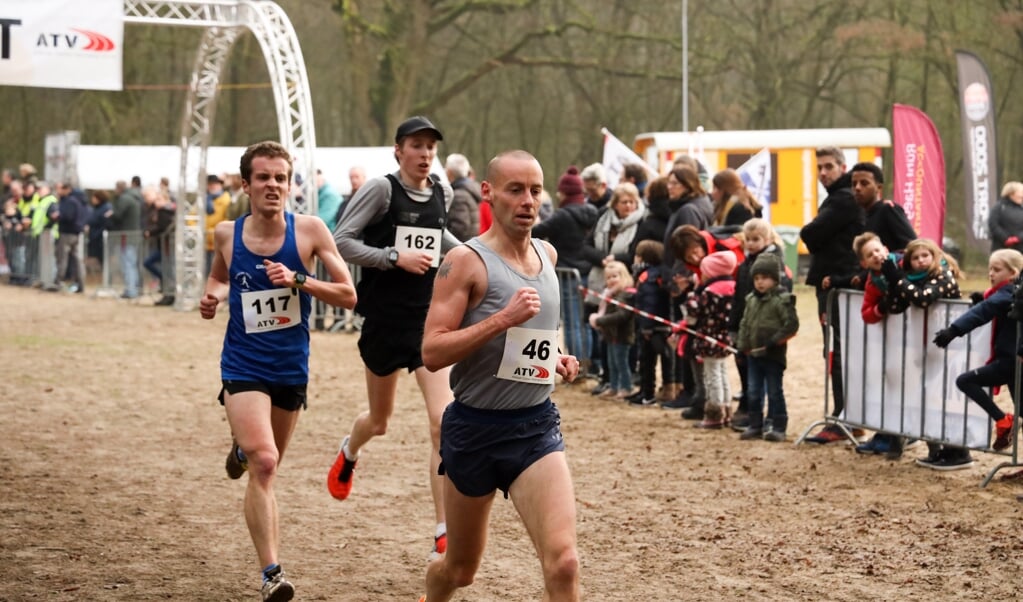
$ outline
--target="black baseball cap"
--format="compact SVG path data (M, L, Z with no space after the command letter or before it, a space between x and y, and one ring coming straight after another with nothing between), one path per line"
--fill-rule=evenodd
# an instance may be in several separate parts
M399 143L404 138L422 131L429 131L434 134L437 140L443 140L443 136L433 123L425 117L421 116L415 116L407 119L398 126L394 142Z

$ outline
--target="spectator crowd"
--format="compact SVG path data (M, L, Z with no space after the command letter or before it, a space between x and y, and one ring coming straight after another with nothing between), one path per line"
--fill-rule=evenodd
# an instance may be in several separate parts
M567 351L581 359L581 373L593 380L591 394L639 406L661 406L705 429L735 429L743 439L786 440L787 421L783 387L787 341L799 330L792 287L797 275L785 263L784 242L763 215L763 206L732 168L712 174L693 157L680 156L664 176L649 179L646 166L626 165L620 182L611 187L602 164L566 168L557 179L554 199L545 193L532 236L549 241L558 252L557 267L562 275L562 334ZM116 182L112 190L81 191L68 182L45 182L30 164L2 171L3 210L0 267L10 284L81 294L105 267L121 276L119 296L129 301L154 292L156 305L174 304L174 236L177 204L166 177L160 183ZM826 316L838 314L831 291L837 288L865 288L864 321L870 322L941 298L959 298L959 267L938 242L919 238L899 205L884 198L884 172L872 162L847 167L842 149L826 147L817 150L818 179L826 192L814 218L799 233L811 256L805 282L814 289L823 338L830 338L831 419L841 418L845 402L840 347L842 332ZM1019 273L1023 262L1023 183L1008 182L991 214L993 288L977 300L982 306ZM475 171L466 156L448 154L443 169L454 194L447 209L449 233L463 243L492 227L491 206L483 202ZM212 257L214 228L220 221L237 219L250 209L239 174L208 175L205 202L206 270ZM318 172L318 215L333 232L348 202L367 178L364 169L354 165L349 172L351 193L343 196ZM1003 448L1014 418L979 393L976 376L961 383L966 394L984 407L996 423L998 444ZM949 471L970 465L973 459L961 449L932 446L921 465ZM907 443L894 435L878 434L857 447L862 454L900 455ZM830 423L807 440L826 445L867 434ZM966 333L967 325L954 326L936 344ZM988 385L1007 384L1000 373L979 381ZM739 390L729 391L731 365L738 375ZM352 316L337 311L334 322L351 324ZM1005 307L989 307L983 317L1005 314Z

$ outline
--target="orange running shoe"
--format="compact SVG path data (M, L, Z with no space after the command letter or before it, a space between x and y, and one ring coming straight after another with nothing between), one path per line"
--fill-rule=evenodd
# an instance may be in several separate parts
M1014 418L1013 414L1006 414L1003 418L995 422L995 431L996 439L992 445L992 449L997 450L1002 450L1010 446L1010 437L1012 433Z
M352 487L353 475L357 460L349 460L343 451L350 438L346 436L342 443L341 447L335 460L328 473L327 480L327 488L333 498L340 500L344 500L349 496Z
M442 533L442 534L435 536L434 546L429 556L429 560L432 561L441 558L446 553L447 543L447 538L446 533Z

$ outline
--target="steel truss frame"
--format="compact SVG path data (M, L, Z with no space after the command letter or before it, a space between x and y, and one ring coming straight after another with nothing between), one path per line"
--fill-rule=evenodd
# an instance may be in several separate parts
M317 207L314 153L316 145L311 96L304 61L295 31L285 13L275 2L264 0L124 0L124 23L199 27L205 30L197 54L181 126L181 156L176 233L175 237L176 309L186 311L196 308L205 284L205 226L206 154L211 139L221 76L232 46L244 28L250 30L258 41L266 62L275 100L280 142L291 152L295 165L295 172L303 177L302 200L292 197L288 207L296 213L315 213ZM197 193L186 192L190 161L198 161Z

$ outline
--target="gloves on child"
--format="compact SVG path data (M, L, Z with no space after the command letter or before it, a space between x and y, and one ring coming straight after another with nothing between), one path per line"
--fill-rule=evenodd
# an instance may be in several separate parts
M902 275L893 259L889 258L882 263L881 270L882 273L889 282L893 284L900 279Z
M939 348L946 348L958 335L952 328L948 328L938 331L935 335L933 341Z

